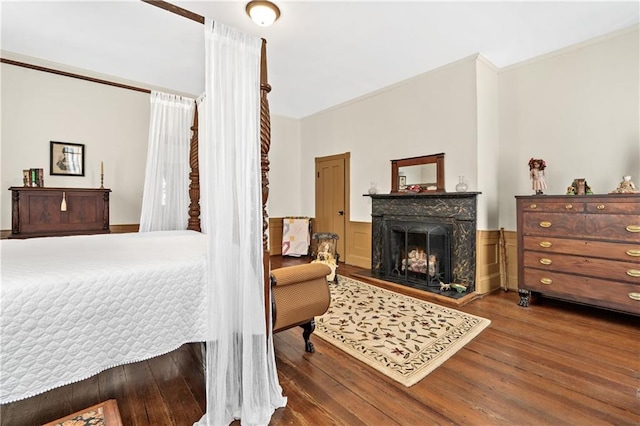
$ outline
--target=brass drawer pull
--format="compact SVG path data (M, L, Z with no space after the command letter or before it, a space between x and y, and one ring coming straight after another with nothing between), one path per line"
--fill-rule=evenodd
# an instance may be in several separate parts
M537 207L537 205L535 204L531 204L530 207L532 209L536 209Z
M541 264L546 265L550 265L552 264L552 260L547 258L541 258L540 261ZM640 275L640 271L636 271L639 273ZM629 273L629 271L626 272Z
M634 300L640 301L640 293L636 292L630 292L629 294L628 292L628 297Z
M626 227L626 230L629 232L636 233L640 232L640 225L630 225Z
M565 207L566 210L570 210L574 208L573 207L572 204L567 204Z
M539 223L539 226L544 228L548 228L552 226L552 223L547 221L543 221ZM632 232L631 230L630 232Z
M603 210L605 209L605 205L604 204L600 204L595 207L599 210Z
M540 281L543 284L547 285L551 285L552 283L552 279L548 278L541 278Z
M548 248L552 247L552 242L548 241L541 241L539 244L540 246L544 248Z
M627 275L631 276L632 277L640 277L640 270L634 269L630 269L626 271Z
M631 249L626 251L626 254L633 257L640 257L640 250Z

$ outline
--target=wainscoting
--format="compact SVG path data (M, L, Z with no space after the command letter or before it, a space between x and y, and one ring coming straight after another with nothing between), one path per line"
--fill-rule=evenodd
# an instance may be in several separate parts
M500 232L497 230L478 230L477 235L476 293L485 294L498 290L503 286L509 290L517 291L518 287L517 278L517 233L514 231L504 231L505 249L505 253L504 266L501 258L500 241Z
M269 253L273 256L282 254L282 247L283 225L283 218L271 218L270 216L268 225L269 227Z
M358 266L367 269L371 267L371 223L367 222L349 222L347 225L347 252L345 258L345 262L350 265Z
M507 289L516 291L518 287L517 278L517 233L513 231L504 231L506 257L505 258L506 270L503 270L500 248L500 232L496 230L477 230L476 235L476 253L477 257L476 266L476 292L482 295L501 289L501 275ZM369 269L371 266L371 222L349 222L347 229L347 251L344 263Z
M500 275L501 258L500 255L500 241L499 231L491 230L480 230L476 232L476 248L477 252L476 273L477 280L476 283L476 292L482 294L488 293L499 289L501 284Z

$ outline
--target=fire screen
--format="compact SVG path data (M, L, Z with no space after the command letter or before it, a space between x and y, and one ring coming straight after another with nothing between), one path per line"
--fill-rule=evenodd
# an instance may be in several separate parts
M450 225L421 223L417 224L398 222L394 224L388 224L386 239L388 257L385 269L387 277L395 281L403 281L416 287L439 287L441 283L450 283L452 279L451 242L452 227Z

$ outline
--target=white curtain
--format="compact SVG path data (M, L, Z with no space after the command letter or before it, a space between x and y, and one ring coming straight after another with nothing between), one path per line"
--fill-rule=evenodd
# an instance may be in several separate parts
M150 99L151 106L150 111L149 139L140 224L140 232L186 229L188 223L189 195L189 152L191 133L195 107L195 99L152 91Z
M275 409L286 405L277 376L271 333L266 331L263 270L261 180L259 128L260 89L259 70L261 40L206 18L205 27L206 67L205 78L206 92L198 107L199 119L199 159L201 186L202 227L208 241L208 291L209 319L206 364L207 402L206 413L198 425L227 425L235 419L241 419L242 425L267 425Z

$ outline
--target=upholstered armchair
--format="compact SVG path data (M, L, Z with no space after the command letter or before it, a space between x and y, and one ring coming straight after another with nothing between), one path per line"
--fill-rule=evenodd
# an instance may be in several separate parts
M305 344L305 351L314 353L314 347L309 339L315 328L315 317L324 314L328 309L331 297L327 280L327 276L331 271L327 265L320 263L310 263L276 269L271 271L272 309L273 333L279 332L295 326L301 326L303 330L303 337Z

